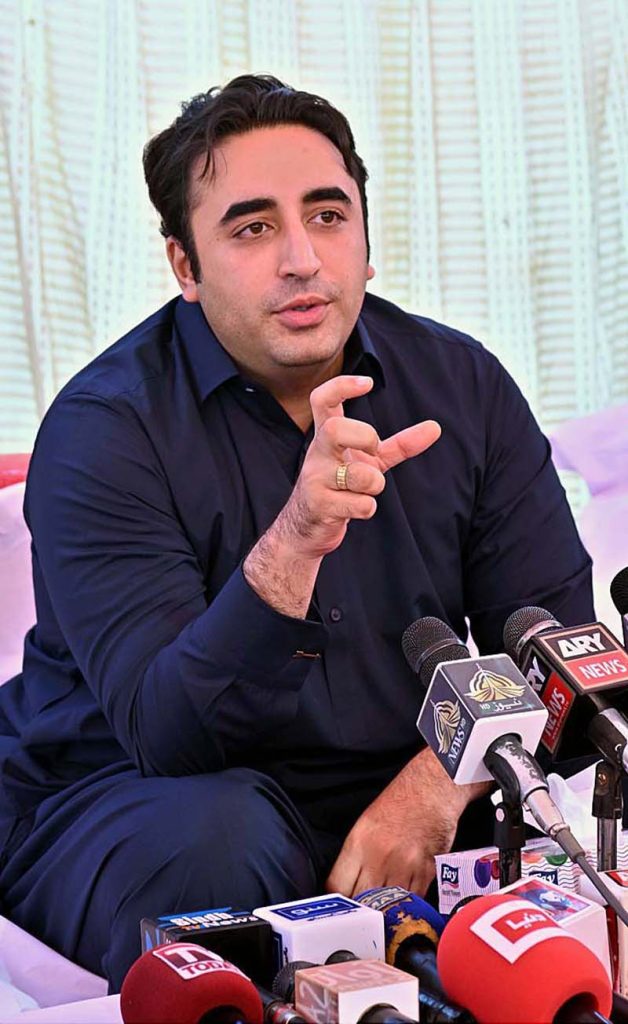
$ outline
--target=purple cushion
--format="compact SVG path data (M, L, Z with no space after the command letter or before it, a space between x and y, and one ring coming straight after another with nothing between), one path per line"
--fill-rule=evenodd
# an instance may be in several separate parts
M559 469L575 471L583 477L592 497L578 515L578 527L583 541L593 560L594 597L597 615L621 638L620 620L610 596L609 586L616 573L628 565L628 404L622 404L601 411L592 415L564 422L551 435L554 462Z

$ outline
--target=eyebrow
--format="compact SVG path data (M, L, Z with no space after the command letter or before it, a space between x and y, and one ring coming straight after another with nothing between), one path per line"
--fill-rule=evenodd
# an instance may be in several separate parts
M311 190L303 195L302 200L304 204L310 204L323 201L339 201L348 206L353 205L350 197L340 188L336 186L330 187L323 187Z
M240 217L277 209L278 205L277 201L270 197L256 197L231 204L220 220L220 227L225 226ZM306 205L324 201L333 201L340 202L348 206L353 205L350 197L340 188L335 186L312 189L302 196L302 202Z

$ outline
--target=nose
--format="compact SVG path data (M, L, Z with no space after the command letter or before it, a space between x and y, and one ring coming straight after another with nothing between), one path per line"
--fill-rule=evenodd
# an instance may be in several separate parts
M278 269L279 277L289 277L308 278L314 276L320 268L322 264L316 253L310 236L305 225L300 220L297 224L285 226L282 250Z

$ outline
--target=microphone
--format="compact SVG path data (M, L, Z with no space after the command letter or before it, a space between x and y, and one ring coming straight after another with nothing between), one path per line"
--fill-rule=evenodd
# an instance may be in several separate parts
M628 646L628 567L618 572L611 583L610 591L613 602L622 619L623 636L624 646Z
M544 608L526 607L512 614L504 626L504 646L520 668L548 711L548 718L541 737L541 745L553 758L566 759L600 751L606 759L624 770L628 770L628 722L617 706L628 697L628 654L609 630L599 622L573 627L564 627Z
M421 1024L471 1024L472 1019L465 1009L448 1002L438 974L436 962L436 947L446 921L429 903L409 891L397 886L372 888L356 897L359 902L383 913L385 930L386 962L418 978L419 982L419 1013Z
M391 964L418 980L418 1008L421 1024L475 1024L474 1019L467 1011L448 1002L438 977L433 947L431 953L433 963L429 962L427 955L420 974L416 967L416 962L406 969L400 968L398 964ZM273 989L277 996L287 1002L295 1002L295 989L297 972L317 965L307 961L296 961L287 964L279 971L273 983ZM351 951L342 949L334 952L325 961L326 965L360 961ZM428 986L429 980L435 976L436 980L431 991ZM436 911L430 908L437 917Z
M277 973L272 984L272 991L278 998L283 1000L288 1004L294 1004L296 971L316 966L318 965L310 961L300 960L287 962ZM349 953L350 960L354 958L354 954ZM330 958L335 957L335 953L331 953ZM347 951L335 951L339 953L349 952Z
M272 992L258 985L256 986L262 1002L264 1017L264 1024L307 1024L304 1018L296 1010L293 1006L281 1000Z
M417 979L379 960L364 960L354 958L353 954L345 950L338 950L330 956L327 964L319 966L305 961L298 961L285 965L275 978L273 989L280 998L294 1002L297 1010L309 1021L320 1024L416 1024L419 994Z
M604 966L610 980L613 972L607 923L608 913L600 905L601 897L591 884L591 890L595 892L595 899L588 899L583 891L588 883L588 879L583 879L580 884L580 892L576 893L554 884L543 878L537 876L521 879L504 889L499 890L501 895L507 894L525 900L531 907L543 909L564 931L585 944L589 950L595 954ZM612 888L612 884L606 874L606 883Z
M120 1008L124 1024L263 1024L263 1010L262 1001L254 984L236 967L210 951L191 943L170 943L145 952L130 968L123 982L120 997Z
M382 913L384 918L386 957L388 963L414 974L422 981L421 973L428 964L428 970L436 963L432 955L445 925L445 920L429 903L410 891L398 886L369 888L355 898L361 903ZM438 990L441 982L433 975L433 990Z
M408 662L429 688L416 725L451 778L458 783L494 779L500 785L506 801L512 805L518 801L528 809L542 831L559 844L570 859L580 867L623 922L628 926L628 914L589 863L584 849L573 835L560 810L551 797L547 780L541 767L523 745L532 737L535 749L547 718L547 711L507 654L474 658L446 624L434 618L416 620L403 634L402 645ZM534 715L534 729L527 725Z
M182 912L151 918L142 918L140 924L142 951L149 950L159 945L176 942L190 942L211 950L226 961L234 963L257 984L270 986L275 972L274 957L274 943L271 925L250 912L229 907L216 909Z
M254 909L253 914L271 924L275 939L276 970L280 969L285 963L301 960L322 964L330 954L341 948L349 948L359 957L365 960L376 958L383 961L385 956L384 935L384 921L380 913L338 893Z
M452 1000L462 1000L480 1024L578 1024L607 1022L612 1003L612 991L607 973L599 959L581 942L562 930L545 911L511 895L494 894L480 897L460 909L447 925L438 947L438 966L445 990Z
M547 711L508 655L496 655L474 658L446 624L435 618L428 617L415 621L403 634L402 645L407 661L428 691L417 721L417 727L451 778L459 784L496 780L508 802L525 804L541 829L558 842L571 858L580 850L558 808L549 795L549 787L543 771L526 748L536 749L547 718Z

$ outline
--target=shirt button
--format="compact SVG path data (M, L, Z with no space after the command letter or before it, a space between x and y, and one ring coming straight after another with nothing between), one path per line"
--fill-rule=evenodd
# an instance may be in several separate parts
M332 607L330 610L329 615L332 622L336 623L340 621L343 617L343 613L341 609L337 607Z

